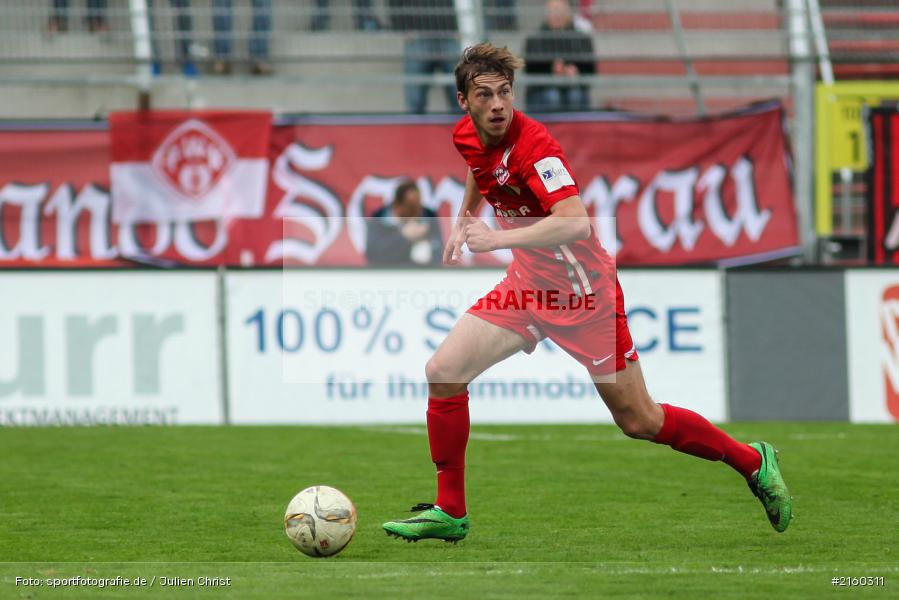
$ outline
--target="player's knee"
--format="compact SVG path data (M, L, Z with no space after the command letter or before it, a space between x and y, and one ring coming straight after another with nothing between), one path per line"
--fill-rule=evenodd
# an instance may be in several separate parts
M653 439L658 429L650 415L635 411L622 411L614 416L615 421L623 433L630 438L648 440Z
M427 381L431 384L455 384L459 383L459 378L457 374L450 364L442 358L439 354L436 354L427 361L425 368Z

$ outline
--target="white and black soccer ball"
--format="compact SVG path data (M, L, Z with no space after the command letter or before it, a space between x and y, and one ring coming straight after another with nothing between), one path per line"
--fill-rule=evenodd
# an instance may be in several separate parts
M298 550L311 557L324 557L336 555L352 540L356 527L356 510L351 500L339 490L328 486L312 486L301 491L290 501L285 514L285 530L289 539Z

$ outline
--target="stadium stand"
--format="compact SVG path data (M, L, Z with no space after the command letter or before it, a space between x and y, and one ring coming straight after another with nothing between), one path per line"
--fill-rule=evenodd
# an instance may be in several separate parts
M834 73L837 79L894 79L899 77L899 4L893 0L824 0L822 4L823 18L828 31L829 48L834 65Z
M722 112L766 97L789 98L789 61L782 9L776 0L680 0L677 23L672 20L664 0L597 0L578 4L593 26L599 74L589 79L592 107L675 115L697 114L698 105L690 84L691 68L706 112ZM150 84L153 107L206 106L259 106L282 112L402 112L404 33L389 30L357 31L354 21L356 9L352 0L332 0L330 30L313 30L314 2L273 1L272 58L274 72L272 78L250 78L245 43L250 31L251 3L235 1L235 69L231 77L208 77L213 58L212 0L192 1L191 54L202 72L196 80L186 80L174 65L181 34L173 28L173 7L167 0L157 0L153 9L157 29L153 31L164 73ZM98 36L80 26L84 8L78 2L72 5L72 25L66 33L48 34L49 3L11 0L0 8L0 81L8 93L1 117L82 117L135 105L136 72L142 61L136 58L131 4L126 0L110 0L108 10L109 30ZM503 27L485 34L490 40L521 52L525 37L539 26L543 13L543 1L522 0L514 4L516 30ZM432 85L428 106L435 111L451 110L436 85ZM470 31L462 39L484 37L484 18L469 14ZM374 2L372 11L381 23L390 23L389 2ZM428 83L448 82L448 74L420 76ZM71 93L45 95L46 86Z

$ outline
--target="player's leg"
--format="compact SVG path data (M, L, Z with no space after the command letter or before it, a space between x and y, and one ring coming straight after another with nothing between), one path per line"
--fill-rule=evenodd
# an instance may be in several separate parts
M630 437L652 441L670 446L676 450L712 461L724 461L747 478L760 467L760 454L749 445L738 442L696 412L666 404L658 404L653 401L647 390L639 361L624 360L624 368L616 373L613 382L605 375L592 375L596 387L619 427Z
M772 525L777 531L784 531L790 522L792 510L792 500L780 473L774 450L768 443L742 444L694 411L666 404L656 404L647 391L639 362L626 360L624 369L617 372L612 382L607 375L592 375L596 387L619 427L630 437L667 445L678 451L712 461L723 461L744 476L754 494L762 501Z
M431 456L437 471L437 495L434 505L422 504L414 508L425 511L411 519L392 521L382 525L389 534L413 541L426 538L436 538L448 541L458 541L467 535L469 524L465 502L465 454L470 429L468 383L489 367L534 344L515 332L466 312L456 324L428 362L426 368L429 390L427 425Z
M429 384L427 422L431 455L437 470L437 498L435 503L452 516L460 517L466 514L464 487L464 461L470 426L468 403L468 383L489 367L527 347L527 341L516 333L466 312L457 323L426 365L426 374Z

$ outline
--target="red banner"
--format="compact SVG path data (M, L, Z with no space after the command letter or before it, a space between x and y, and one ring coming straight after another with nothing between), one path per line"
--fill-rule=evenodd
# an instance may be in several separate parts
M110 130L0 131L0 266L116 266L130 260L160 264L221 265L364 265L365 217L388 201L402 178L415 178L422 192L423 204L445 217L455 216L461 202L466 167L451 144L452 120L422 121L401 118L311 119L270 127L268 116L255 113L168 112L142 117L131 114L113 115ZM622 265L673 265L781 255L793 252L799 244L780 106L712 119L681 122L638 119L602 114L588 120L554 120L546 125L564 148L603 243ZM482 216L490 223L493 216L485 202ZM503 261L502 254L485 261Z
M899 112L893 109L879 108L871 110L869 118L871 136L872 158L868 173L867 219L868 223L868 255L873 264L899 264Z

